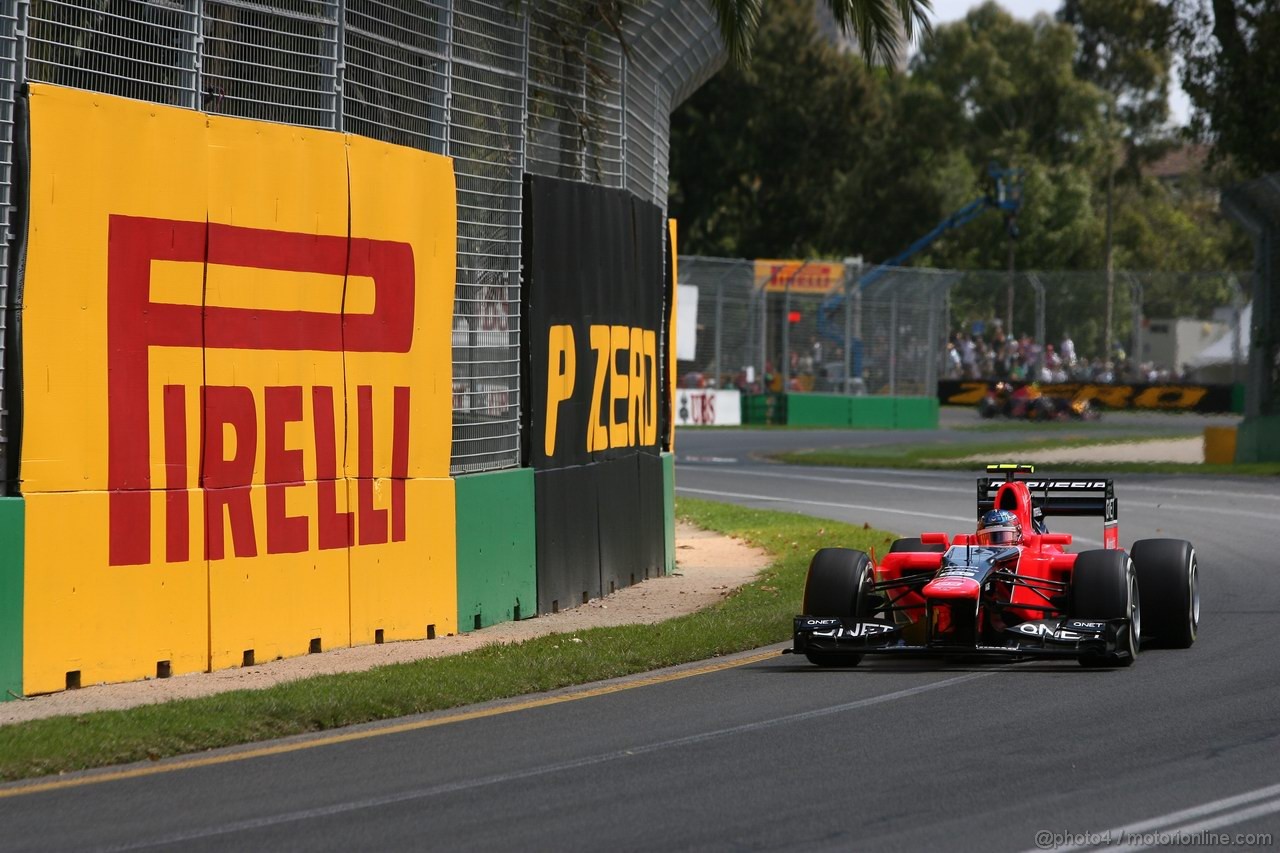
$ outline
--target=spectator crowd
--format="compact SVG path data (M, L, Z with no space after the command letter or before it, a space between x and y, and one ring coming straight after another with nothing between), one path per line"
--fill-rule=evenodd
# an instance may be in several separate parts
M953 379L976 379L1057 383L1078 381L1096 383L1181 381L1181 372L1147 362L1135 363L1117 343L1108 359L1099 355L1091 358L1079 354L1068 331L1057 345L1037 341L1028 334L1006 336L998 325L989 336L962 331L954 332L948 340L942 378Z

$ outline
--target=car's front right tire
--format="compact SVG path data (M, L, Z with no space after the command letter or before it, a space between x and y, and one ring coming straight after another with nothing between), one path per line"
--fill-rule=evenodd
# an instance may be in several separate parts
M1197 639L1200 608L1197 556L1189 541L1174 539L1147 539L1134 542L1131 554L1143 592L1146 608L1148 632L1162 646L1173 648L1189 648Z

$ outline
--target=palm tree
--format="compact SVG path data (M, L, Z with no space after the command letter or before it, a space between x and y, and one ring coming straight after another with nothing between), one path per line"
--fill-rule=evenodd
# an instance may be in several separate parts
M932 28L927 14L932 11L931 0L826 0L837 23L843 30L856 38L869 64L877 59L892 67L903 38L910 42L917 32L927 35ZM731 62L742 65L748 60L762 10L763 0L707 0L717 18L722 36Z

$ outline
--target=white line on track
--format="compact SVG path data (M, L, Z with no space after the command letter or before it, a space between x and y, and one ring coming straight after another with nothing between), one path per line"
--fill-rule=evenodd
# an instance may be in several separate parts
M878 512L917 517L964 522L970 525L974 523L975 517L971 515L961 516L942 515L935 513L896 509L884 506L864 505L780 497L771 495L743 493L703 489L699 489L677 486L676 492L721 497L756 500L760 501Z
M427 787L376 797L240 821L167 835L155 839L99 848L103 851L131 851L176 844L348 813L543 776L710 741L857 710L988 677L1002 671L997 669L964 675L838 705L725 728L513 772Z
M1121 500L1120 508L1135 507L1152 510L1169 510L1183 512L1192 512L1235 517L1248 517L1280 522L1280 510L1268 513L1229 508L1210 507L1199 504L1193 505L1180 505L1169 503L1149 503Z
M791 474L687 464L683 467L690 469L705 469L716 473L803 480L931 491L972 491L972 484L967 478L954 486L926 486L902 483L899 478L908 477L930 477L945 478L945 472L932 472L908 470L863 469L869 473L884 474L891 478L886 480L872 480ZM1254 499L1280 501L1280 493L1250 492L1187 488L1174 486L1159 486L1139 485L1124 482L1122 474L1117 489L1122 492L1152 492L1164 495L1172 499L1184 496ZM796 466L811 470L813 466Z
M896 509L886 506L861 505L823 501L784 498L770 495L740 493L692 488L677 486L675 492L693 495L704 495L716 497L746 499L767 502L817 506L822 507L884 513L941 520L956 521L972 526L976 520L973 516L959 516L943 515L935 513ZM1101 547L1102 543L1097 540L1080 536L1073 536L1073 542L1081 543Z
M768 472L767 471L716 468L708 469L715 474L727 474L801 481L830 483L840 485L858 485L924 491L952 493L973 493L974 485L963 486L958 484L954 486L933 486L903 483L899 482L849 478L836 476L824 476Z
M841 485L857 485L902 490L910 490L952 493L973 492L971 487L928 486L887 481L767 472L736 469L708 468L716 474L730 474ZM1162 491L1149 487L1121 486L1122 505L1145 509L1183 511L1238 517L1246 517L1280 521L1280 512L1256 512L1240 509L1205 506L1202 502L1191 505L1180 505L1168 502L1150 503L1124 500L1123 493L1131 490ZM1231 492L1212 492L1201 490L1194 494L1227 497L1255 497ZM1172 500L1182 493L1193 494L1184 490L1175 490L1168 494ZM865 508L854 505L828 504L824 502L815 502L833 506L846 506L853 509ZM954 516L930 516L955 520ZM806 503L797 499L794 503ZM1268 498L1279 497L1267 495Z
M1174 497L1185 495L1213 497L1229 497L1247 499L1280 500L1280 494L1271 494L1263 492L1241 492L1200 489L1166 486L1159 487L1128 484L1123 487L1127 491L1138 491L1157 492Z
M1086 835L1111 838L1111 843L1101 847L1086 845L1070 845L1051 848L1057 853L1070 853L1081 850L1100 849L1111 851L1148 849L1156 844L1127 845L1128 836L1152 833L1184 833L1205 832L1240 823L1280 811L1280 797L1251 807L1247 804L1280 795L1280 784L1278 784L1203 804L1142 821ZM1035 847L1023 853L1032 853ZM1206 816L1218 814L1211 818Z

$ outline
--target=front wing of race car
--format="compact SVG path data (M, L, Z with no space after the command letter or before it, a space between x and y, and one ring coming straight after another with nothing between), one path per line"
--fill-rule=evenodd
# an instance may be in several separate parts
M1062 617L1023 622L1004 631L998 641L958 643L953 640L910 643L904 638L902 628L885 621L864 620L851 617L819 617L797 616L794 624L793 647L785 651L798 654L824 654L970 655L975 654L1024 657L1077 657L1112 654L1123 649L1121 638L1128 627L1128 619L1090 620Z

